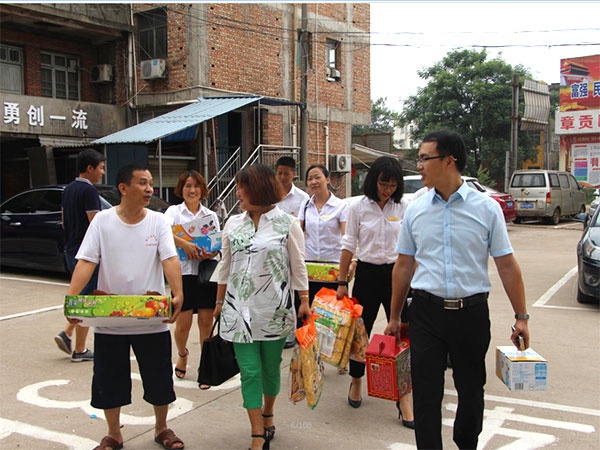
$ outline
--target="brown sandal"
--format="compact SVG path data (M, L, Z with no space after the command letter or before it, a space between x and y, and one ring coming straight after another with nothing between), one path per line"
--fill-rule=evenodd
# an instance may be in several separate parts
M169 450L175 450L184 448L184 442L179 438L175 434L171 429L166 429L154 438L155 442L163 446L164 449ZM174 445L178 443L181 444L181 447L175 447Z
M178 379L184 379L184 378L186 374L187 362L187 358L189 354L189 351L186 347L186 351L184 355L182 355L178 353L179 358L186 358L186 368L182 369L178 368L176 364L174 371L176 373L175 374Z
M94 448L93 450L119 450L123 448L123 443L120 443L111 437L107 435L107 436L103 437L99 445Z

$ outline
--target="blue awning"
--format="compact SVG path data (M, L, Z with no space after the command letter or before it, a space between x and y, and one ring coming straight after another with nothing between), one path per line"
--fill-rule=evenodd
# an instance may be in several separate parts
M245 96L243 97L223 97L199 98L197 102L175 110L155 118L96 140L90 144L149 143L163 138L195 126L205 121L255 102L259 102L264 97L256 96Z

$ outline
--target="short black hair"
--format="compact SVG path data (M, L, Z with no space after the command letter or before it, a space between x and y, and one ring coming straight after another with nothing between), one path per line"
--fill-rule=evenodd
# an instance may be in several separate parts
M76 160L76 164L79 175L87 171L87 167L91 165L94 169L102 162L106 160L105 156L97 151L91 148L86 148L78 153Z
M136 164L129 164L120 168L117 173L115 182L118 190L118 186L122 183L129 185L133 176L134 171L144 171L148 170L147 166Z
M402 167L400 163L396 158L389 156L381 156L374 161L367 173L363 186L363 192L365 196L377 202L379 201L377 185L378 181L387 182L397 181L397 188L391 196L392 200L396 203L399 203L403 195L404 190L403 175Z
M452 156L455 160L456 167L461 174L466 166L466 160L467 156L465 143L462 137L459 133L449 130L440 130L438 131L431 132L425 135L422 142L435 142L438 153L444 156Z
M326 178L330 177L330 173L329 171L324 165L320 164L314 164L310 166L307 168L306 173L305 179L308 179L308 173L313 169L318 168L323 174Z
M296 162L294 158L290 156L282 156L277 160L276 164L276 168L279 166L285 166L290 168L295 171L297 170Z

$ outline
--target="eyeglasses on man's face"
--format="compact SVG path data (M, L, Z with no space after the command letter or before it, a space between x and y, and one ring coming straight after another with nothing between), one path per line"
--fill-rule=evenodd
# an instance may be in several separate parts
M416 161L417 165L422 165L426 162L430 160L436 159L440 159L445 157L448 155L438 155L436 156L419 156Z

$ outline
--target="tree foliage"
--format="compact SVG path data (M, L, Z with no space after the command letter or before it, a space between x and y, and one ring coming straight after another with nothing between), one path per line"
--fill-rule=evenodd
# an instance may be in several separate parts
M463 137L467 146L468 158L465 174L476 176L479 169L486 168L493 180L500 180L504 177L506 151L510 149L511 133L512 78L514 73L519 74L522 81L529 73L521 66L513 67L499 58L487 60L487 51L465 50L450 51L439 63L418 72L419 76L428 81L426 86L419 89L417 94L408 98L404 103L404 108L399 121L401 125L413 123L413 133L412 138L418 141L428 132L441 129L449 129L459 132ZM523 131L519 136L519 160L528 159L534 154L526 135Z
M369 125L359 126L353 126L353 134L362 134L376 132L393 133L399 121L400 116L398 112L395 112L389 109L386 105L387 98L383 97L371 102L371 122Z

